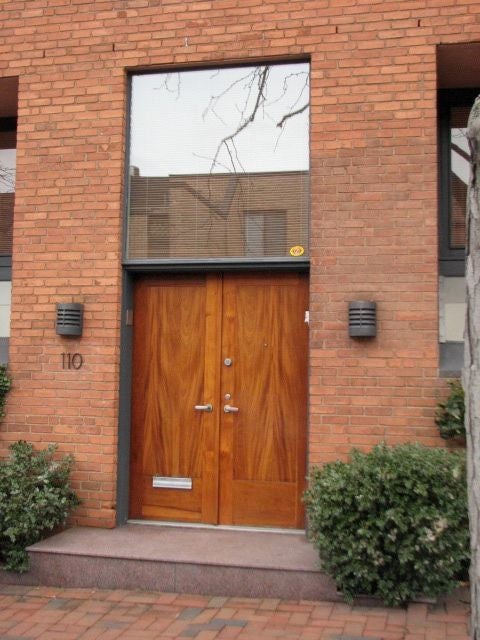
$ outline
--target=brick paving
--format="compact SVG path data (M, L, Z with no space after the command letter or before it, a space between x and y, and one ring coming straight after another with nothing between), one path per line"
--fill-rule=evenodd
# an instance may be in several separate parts
M154 592L97 590L15 586L0 586L0 640L182 640L216 640L227 639L250 640L264 639L339 640L468 640L468 605L465 597L455 597L435 605L412 603L405 609L374 606L363 606L317 601L291 601L272 599L229 598Z

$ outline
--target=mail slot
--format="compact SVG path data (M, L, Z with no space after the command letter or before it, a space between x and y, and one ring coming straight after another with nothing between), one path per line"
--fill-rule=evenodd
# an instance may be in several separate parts
M185 490L192 490L192 478L174 477L153 476L152 484L153 488L163 488Z

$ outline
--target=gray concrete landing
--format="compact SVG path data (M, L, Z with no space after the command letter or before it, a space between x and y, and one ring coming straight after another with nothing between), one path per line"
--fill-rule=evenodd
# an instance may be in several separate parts
M117 589L140 589L182 593L195 593L208 595L271 598L340 600L333 582L321 572L318 555L302 533L297 533L207 528L195 528L129 524L112 530L88 528L72 528L30 547L31 569L28 575L29 583L67 587Z

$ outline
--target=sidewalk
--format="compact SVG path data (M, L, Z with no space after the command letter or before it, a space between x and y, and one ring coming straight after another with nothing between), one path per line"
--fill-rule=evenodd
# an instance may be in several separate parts
M444 640L468 640L468 606L461 595L436 605L412 604L406 609L357 606L325 602L192 596L154 592L63 589L48 587L23 587L6 585L0 587L0 640L80 640L165 640L184 639L209 640L233 639L244 640L272 639L331 640Z

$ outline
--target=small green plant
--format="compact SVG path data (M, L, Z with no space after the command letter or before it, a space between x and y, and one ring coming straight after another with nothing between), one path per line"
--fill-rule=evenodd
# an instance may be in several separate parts
M445 439L453 439L451 438L465 439L465 397L463 388L460 380L454 380L449 382L450 388L450 393L445 402L438 403L435 421L439 428L440 436Z
M64 523L70 511L80 503L71 487L69 479L73 461L72 456L65 456L59 460L54 460L55 446L50 446L41 451L35 451L32 444L23 441L19 441L10 445L10 454L7 459L0 461L0 558L5 564L6 569L22 572L28 569L28 558L26 547L40 540L56 527Z
M338 461L311 471L309 488L305 496L311 538L319 552L322 564L348 600L362 594L379 597L388 605L401 605L418 595L435 596L448 592L458 584L458 578L468 562L469 538L464 454L412 444L393 447L379 445L367 454L354 451L348 463Z
M0 417L4 417L5 413L4 408L5 410L6 397L11 385L11 381L7 373L7 369L5 365L0 365Z

